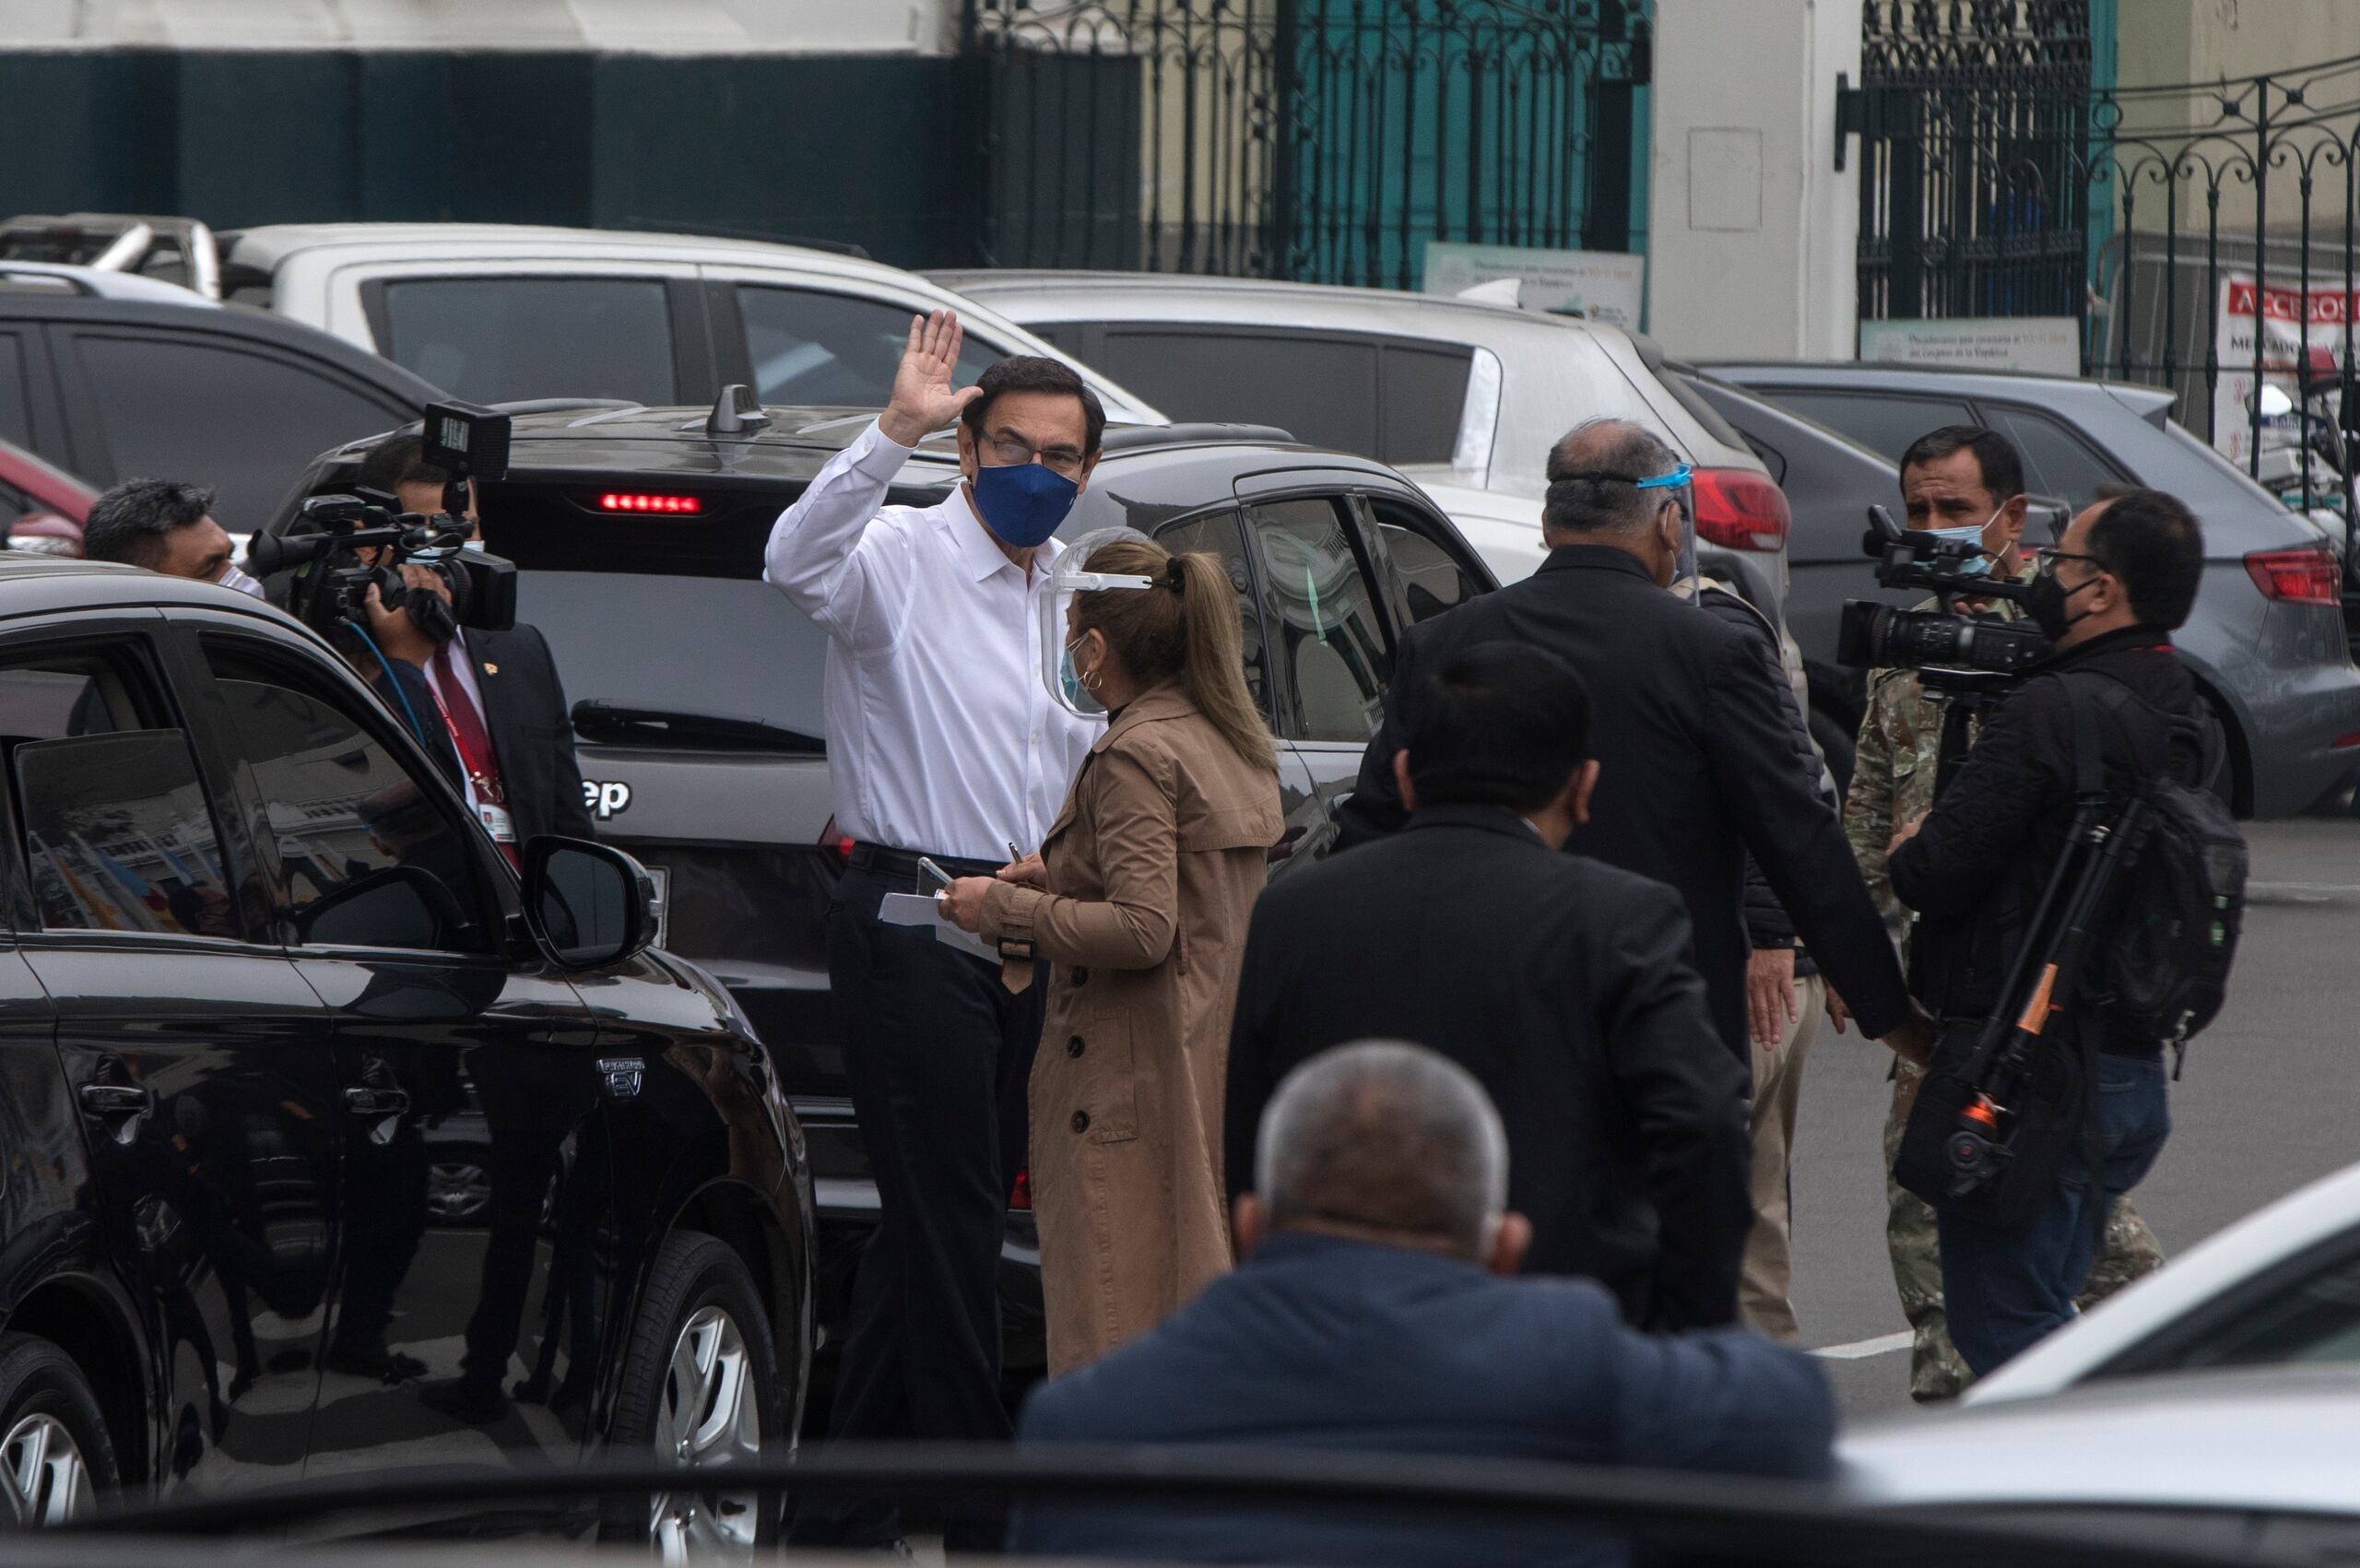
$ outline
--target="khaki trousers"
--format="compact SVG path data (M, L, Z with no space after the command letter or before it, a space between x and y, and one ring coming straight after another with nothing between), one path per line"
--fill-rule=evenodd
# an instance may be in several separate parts
M1796 980L1799 1018L1788 1026L1776 1050L1752 1049L1753 1070L1752 1193L1754 1220L1743 1255L1739 1309L1743 1322L1774 1338L1792 1342L1800 1334L1789 1295L1791 1272L1789 1169L1805 1058L1823 1019L1824 983L1814 975Z

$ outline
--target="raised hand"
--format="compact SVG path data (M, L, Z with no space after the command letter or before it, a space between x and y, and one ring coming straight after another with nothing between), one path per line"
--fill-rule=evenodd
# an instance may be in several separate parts
M905 349L896 372L889 405L879 419L880 432L901 445L914 445L931 432L953 422L964 408L981 394L977 387L954 390L952 381L964 335L955 312L947 309L913 319Z

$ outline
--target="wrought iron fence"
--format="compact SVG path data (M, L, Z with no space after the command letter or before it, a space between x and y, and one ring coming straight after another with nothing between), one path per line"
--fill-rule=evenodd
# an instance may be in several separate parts
M1127 267L1412 287L1429 239L1622 250L1631 239L1634 89L1646 81L1650 50L1642 0L967 0L965 51L982 64L990 97L981 258L997 265Z
M2352 373L2360 153L2360 56L2214 83L2091 88L2087 0L1871 0L1865 14L1863 86L1842 99L1838 129L1858 133L1861 170L1860 313L1862 317L2071 316L2080 324L2083 371L2165 385L2178 394L2177 417L2259 477L2273 453L2285 473L2272 480L2306 508L2319 502L2319 468L2301 454L2319 424L2360 425L2360 389ZM2265 383L2286 393L2288 409L2266 408Z

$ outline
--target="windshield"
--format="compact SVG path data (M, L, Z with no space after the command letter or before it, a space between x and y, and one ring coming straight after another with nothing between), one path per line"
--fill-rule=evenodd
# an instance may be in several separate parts
M694 711L754 719L808 737L824 737L821 690L827 643L824 633L763 582L699 577L528 570L519 574L518 620L537 626L547 637L569 701L599 701L628 708ZM620 634L619 629L637 627L639 634Z

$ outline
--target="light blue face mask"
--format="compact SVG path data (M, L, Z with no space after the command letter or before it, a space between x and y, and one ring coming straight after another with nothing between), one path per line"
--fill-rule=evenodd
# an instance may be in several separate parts
M2004 506L1993 513L1983 525L1925 530L1937 540L1954 541L1984 549L1984 531L2005 510ZM1993 557L1988 552L1963 560L1958 569L1964 575L1982 575L1990 573Z
M1096 700L1080 680L1074 661L1074 647L1081 639L1078 638L1065 644L1060 663L1059 678L1068 706L1080 711L1096 705Z

